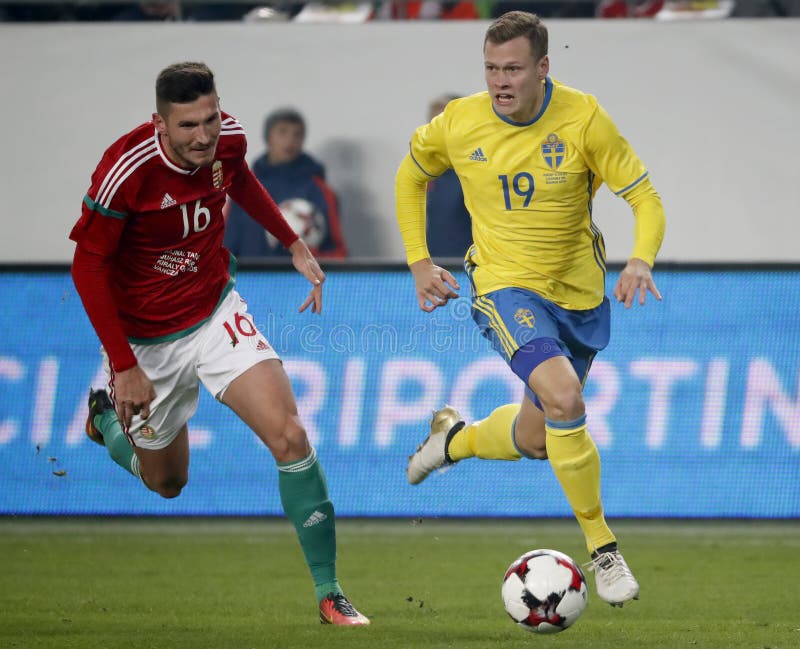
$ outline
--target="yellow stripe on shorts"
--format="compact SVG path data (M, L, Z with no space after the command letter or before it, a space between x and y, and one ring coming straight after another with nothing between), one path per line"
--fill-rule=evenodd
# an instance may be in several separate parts
M493 302L483 296L477 296L474 303L476 309L488 316L493 328L497 335L509 359L514 355L518 348L516 342L510 333L499 315Z

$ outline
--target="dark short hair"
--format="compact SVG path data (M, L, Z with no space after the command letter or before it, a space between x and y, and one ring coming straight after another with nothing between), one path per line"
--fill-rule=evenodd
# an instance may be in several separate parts
M548 29L538 15L522 11L510 11L497 18L487 29L484 43L501 44L522 36L528 39L534 59L538 61L548 53Z
M156 104L158 113L164 117L170 103L176 103L180 104L193 102L200 97L216 91L213 72L202 62L179 62L171 65L161 71L156 79Z
M306 128L306 123L304 117L297 109L290 107L283 107L275 110L268 114L264 121L263 134L263 138L266 143L269 134L273 127L279 122L286 122L298 124L302 127L303 133L305 136Z

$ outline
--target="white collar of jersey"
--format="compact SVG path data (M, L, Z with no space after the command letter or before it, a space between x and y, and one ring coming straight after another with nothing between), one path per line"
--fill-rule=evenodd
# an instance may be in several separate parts
M156 143L157 149L162 160L166 166L175 171L184 175L193 175L198 171L200 167L190 170L184 169L176 165L169 159L164 150L159 135L157 128L154 135L154 139Z

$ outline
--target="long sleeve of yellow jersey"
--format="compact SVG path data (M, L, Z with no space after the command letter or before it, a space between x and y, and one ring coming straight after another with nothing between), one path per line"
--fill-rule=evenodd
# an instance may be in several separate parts
M642 259L652 267L662 242L665 233L666 219L661 199L648 177L622 196L632 208L635 221L633 250L631 257Z
M613 193L624 198L632 208L635 220L633 252L631 256L642 259L652 267L662 242L665 230L665 217L661 199L652 184L648 172L634 150L618 130L608 113L598 104L586 127L582 144L587 162L598 178L605 182Z
M408 264L430 257L426 241L426 192L427 182L431 179L414 161L410 154L406 154L399 167L395 179L395 195L396 213L400 232L404 243Z
M408 265L430 256L426 241L426 197L427 183L442 174L451 166L445 142L445 132L450 113L446 107L444 112L436 116L428 123L417 128L411 139L410 149L398 168L395 181L395 193L396 211L399 227L406 251Z

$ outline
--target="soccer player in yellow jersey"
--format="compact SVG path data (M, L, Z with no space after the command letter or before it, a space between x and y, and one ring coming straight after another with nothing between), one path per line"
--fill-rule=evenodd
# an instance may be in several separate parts
M418 484L440 466L473 457L488 459L548 459L584 534L599 597L615 606L639 597L639 585L617 547L616 538L605 522L600 493L600 458L587 429L582 387L595 354L607 345L609 336L609 301L604 295L605 251L602 235L592 220L592 197L603 182L631 205L635 220L633 252L614 289L614 297L629 308L635 300L644 305L647 292L662 299L650 273L666 227L662 204L641 161L594 97L555 82L549 77L548 32L537 15L512 10L494 21L485 33L484 52L487 91L450 102L444 112L416 130L396 178L396 209L420 308L429 312L457 297L458 284L452 274L431 262L425 239L425 184L452 167L461 181L473 225L474 245L466 252L465 266L471 285L473 319L527 387L522 404L502 405L481 421L466 425L450 405L434 413L429 435L410 458L406 473L411 484Z

